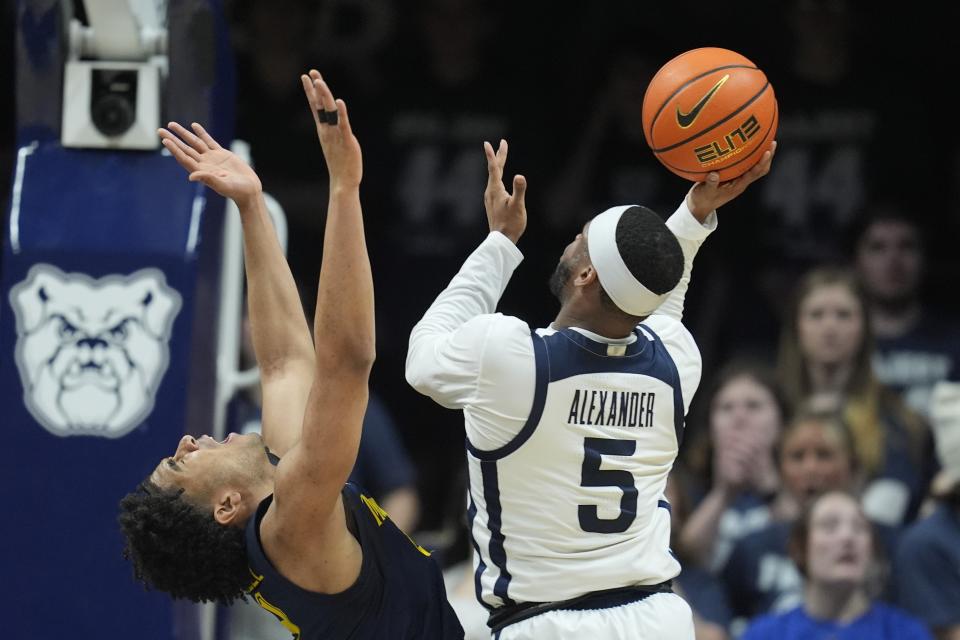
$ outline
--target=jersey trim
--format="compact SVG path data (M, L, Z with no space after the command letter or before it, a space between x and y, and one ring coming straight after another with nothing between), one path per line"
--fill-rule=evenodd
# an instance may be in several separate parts
M483 555L480 550L479 546L473 533L474 523L477 513L477 508L472 496L472 493L468 486L468 498L469 502L467 511L470 542L474 549L478 562L477 566L474 573L474 584L477 601L490 611L493 607L482 599L482 587L481 578L486 569L486 565L483 559Z
M533 404L530 415L522 428L513 439L497 449L483 450L475 447L467 437L466 445L469 452L479 460L484 461L501 459L516 451L534 434L543 412L549 383L555 382L576 375L614 371L633 372L638 357L656 358L657 353L663 354L664 358L659 358L656 364L645 374L660 380L673 388L675 432L678 446L682 443L684 428L684 401L678 371L663 342L655 332L645 325L640 325L634 330L637 340L625 346L625 353L621 355L608 355L608 344L595 341L571 329L563 329L547 337L540 337L535 330L531 330L535 361L535 387ZM574 345L591 353L597 357L573 365L570 358L551 359L546 340L555 336L562 336ZM653 340L656 353L652 354L646 353L651 344L644 334L648 334Z
M537 335L534 329L530 331L534 350L535 362L535 387L533 404L529 417L517 435L504 445L496 449L490 450L482 450L477 448L467 439L467 448L472 455L482 461L490 461L506 457L515 451L527 441L534 433L542 415L545 404L548 384L550 380L550 361L544 339Z
M678 448L682 442L684 427L684 404L679 374L676 365L659 336L646 325L639 325L634 331L638 339L627 346L624 355L608 355L608 344L595 341L574 330L563 329L547 337L561 336L568 341L567 348L578 348L588 351L597 357L583 359L577 358L555 357L549 359L549 383L556 382L576 375L613 372L635 373L639 358L647 358L652 364L643 374L662 381L673 389L674 411L674 424ZM557 344L561 339L556 337L550 349L562 349L565 345ZM538 366L538 384L540 370Z
M666 355L666 361L669 362L669 375L660 379L673 387L674 391L674 423L678 448L682 443L684 430L684 424L685 414L682 387L679 374L676 365L659 336L651 329L646 325L640 325L643 331L653 337L656 345L661 352Z
M505 537L501 530L502 522L502 510L499 493L497 464L496 460L480 460L487 515L487 527L490 532L489 555L492 563L498 568L499 574L494 585L493 593L503 601L504 605L512 605L516 603L508 597L508 588L512 577L507 568L507 557L504 545Z

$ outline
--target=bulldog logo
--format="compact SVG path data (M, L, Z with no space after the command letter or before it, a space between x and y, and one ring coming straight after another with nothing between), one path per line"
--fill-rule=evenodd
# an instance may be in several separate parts
M26 279L11 288L10 300L16 316L17 341L15 356L24 389L25 402L33 417L55 436L90 435L111 438L121 437L138 425L152 410L156 391L169 363L168 341L173 322L182 305L178 291L167 286L163 273L155 269L142 269L128 276L112 275L96 280L83 274L66 274L52 265L39 264L32 267Z

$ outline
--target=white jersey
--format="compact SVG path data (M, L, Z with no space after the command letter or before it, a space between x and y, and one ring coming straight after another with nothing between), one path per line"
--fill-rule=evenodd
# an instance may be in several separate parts
M682 281L658 310L625 339L608 339L577 328L531 330L522 320L493 313L512 272L523 257L508 238L494 231L476 250L412 332L407 362L407 381L446 407L464 409L470 472L468 514L474 545L478 599L488 607L565 600L595 591L631 585L654 585L675 577L681 569L669 548L671 508L662 495L682 437L683 419L700 379L701 361L695 342L679 320L696 250L716 225L714 214L702 226L683 205L666 223L681 243L686 262Z

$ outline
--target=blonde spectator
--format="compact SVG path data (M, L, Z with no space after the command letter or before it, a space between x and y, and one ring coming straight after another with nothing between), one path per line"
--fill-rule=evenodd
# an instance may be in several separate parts
M871 519L891 526L904 525L916 511L925 489L929 434L922 419L904 405L898 396L877 381L871 369L872 335L864 295L853 275L842 269L822 268L808 273L801 281L782 329L778 365L778 372L788 401L794 409L802 407L841 413L851 431L858 460L869 483L865 490L864 506Z
M782 481L781 489L771 504L771 521L763 528L744 537L735 545L722 576L734 614L740 622L762 613L783 611L793 607L802 600L802 578L788 552L790 532L802 511L822 493L835 490L854 491L858 485L858 469L851 436L841 419L833 414L807 414L796 417L785 429L778 451L779 470Z

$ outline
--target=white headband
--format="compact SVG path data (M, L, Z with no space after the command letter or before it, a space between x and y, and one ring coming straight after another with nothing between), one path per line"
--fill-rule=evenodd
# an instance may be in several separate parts
M660 295L649 290L631 274L621 256L616 243L616 230L622 214L637 205L626 205L611 208L593 218L588 228L588 248L592 264L597 272L601 285L619 309L633 316L648 316L660 306L670 292Z

